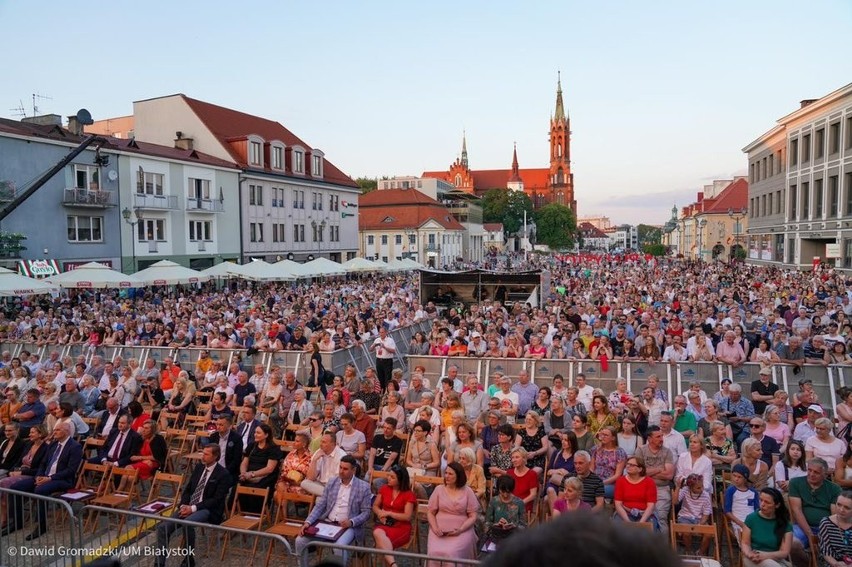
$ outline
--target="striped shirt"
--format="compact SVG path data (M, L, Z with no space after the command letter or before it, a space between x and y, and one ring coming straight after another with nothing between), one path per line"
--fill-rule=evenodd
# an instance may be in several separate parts
M596 506L598 497L604 498L604 486L603 482L599 476L593 472L591 472L585 477L581 477L578 475L571 475L576 476L583 482L583 489L581 497L582 501L587 503L592 507Z

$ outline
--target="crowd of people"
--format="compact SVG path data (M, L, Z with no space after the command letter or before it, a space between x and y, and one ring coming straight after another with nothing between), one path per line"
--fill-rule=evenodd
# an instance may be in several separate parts
M789 394L772 381L773 366L843 365L852 361L846 353L852 338L852 282L828 267L801 273L749 266L606 258L580 266L534 255L527 266L551 269L552 290L537 306L486 301L444 310L419 300L413 275L286 286L237 287L127 298L118 293L78 294L8 304L0 324L3 342L21 341L46 346L44 358L32 353L0 356L2 443L0 447L0 486L49 495L72 487L81 460L135 468L145 480L165 466L165 428L200 420L211 433L182 496L179 517L215 524L222 520L233 484L263 488L280 504L289 492L315 496L316 503L296 539L297 551L310 546L317 521L330 521L343 528L337 541L363 544L369 528L378 549L389 551L407 545L412 536L418 500L426 503L427 553L435 559L473 557L529 525L583 509L608 514L621 523L647 523L665 533L671 521L701 525L723 517L737 539L746 565L806 564L809 551L833 567L851 559L852 499L852 388L839 388L837 406L827 407L804 377ZM456 356L617 361L760 363L759 379L742 384L722 379L717 391L705 392L697 382L671 398L654 374L633 393L621 379L610 392L593 387L582 373L536 385L523 369L514 375L463 373L453 363ZM197 350L190 366L175 360L102 360L98 348L105 345L158 346ZM323 369L320 353L359 344L375 354L375 366L361 373L352 365L335 376ZM308 370L248 365L248 354L294 348L310 354ZM430 382L423 367L394 368L398 353L449 357L446 375ZM429 333L416 333L409 344L397 344L387 332L425 319L432 323ZM21 502L10 499L4 532L22 529ZM58 345L86 344L92 352L62 361ZM83 455L81 442L90 435L105 440L97 455ZM220 349L245 349L229 366L210 354ZM709 540L682 543L705 554ZM172 532L161 526L157 536L164 547ZM27 538L39 538L47 527L40 523Z

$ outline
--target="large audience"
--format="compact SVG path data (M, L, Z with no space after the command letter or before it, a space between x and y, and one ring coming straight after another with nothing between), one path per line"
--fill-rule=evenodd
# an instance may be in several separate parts
M435 559L471 557L494 550L508 534L580 509L611 515L617 522L650 524L650 529L667 533L671 525L720 523L736 541L746 565L807 565L811 552L826 566L852 562L852 388L838 388L836 405L818 397L809 379L800 378L795 392L784 392L772 379L774 366L787 365L797 377L803 365L839 366L852 364L852 281L825 265L807 273L733 264L600 257L580 265L534 255L526 262L513 257L511 267L550 269L552 288L539 304L505 304L498 298L441 305L420 297L415 273L307 284L206 286L184 291L86 292L8 302L0 318L0 340L7 346L22 342L33 352L0 355L2 443L0 447L0 486L38 492L57 472L49 447L102 438L100 448L84 455L89 462L134 468L145 481L168 467L169 430L197 428L203 467L223 466L232 484L263 488L280 507L294 494L317 498L295 545L309 546L317 520L332 520L363 545L368 520L377 549L389 551L406 546L414 533L418 500L426 503L427 553ZM536 384L523 369L515 375L463 373L454 361L469 357L649 362L660 365L688 362L759 365L758 379L740 384L723 378L714 392L695 382L671 398L654 373L643 383L618 379L612 392L596 388L581 374ZM324 370L320 353L361 345L376 353L375 366L360 373L353 365L336 375ZM106 346L153 346L192 351L190 365L171 355L160 361L102 357ZM307 370L249 363L255 353L302 350L310 362ZM396 353L447 357L446 375L430 381L423 366L398 367ZM393 343L387 332L426 320L431 330L416 333L408 344ZM341 494L376 495L364 510L342 510L334 503ZM711 539L684 537L680 543L686 552L707 554ZM14 501L2 528L8 533L23 527ZM62 358L67 345L82 345L82 355ZM238 352L230 361L217 358L224 349ZM202 471L191 481L203 487L209 481ZM39 537L47 527L40 525L30 536ZM196 508L192 493L184 504Z

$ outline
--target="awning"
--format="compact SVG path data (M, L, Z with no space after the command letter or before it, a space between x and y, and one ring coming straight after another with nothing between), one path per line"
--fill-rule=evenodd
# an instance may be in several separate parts
M61 274L57 261L53 259L40 259L38 260L20 260L18 263L18 273L28 277L39 279Z

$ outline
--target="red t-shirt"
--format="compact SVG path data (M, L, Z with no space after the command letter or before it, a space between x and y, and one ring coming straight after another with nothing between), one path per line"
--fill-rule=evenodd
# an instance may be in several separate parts
M513 494L522 500L528 497L533 489L538 487L538 478L536 472L529 468L524 475L519 477L515 472L514 468L510 468L507 474L515 480L515 486ZM532 502L525 504L528 511L532 511Z
M653 480L645 476L641 482L634 484L629 481L626 477L622 476L617 479L615 485L615 489L614 500L620 501L625 508L643 510L647 508L648 503L656 503L657 499L657 488Z

